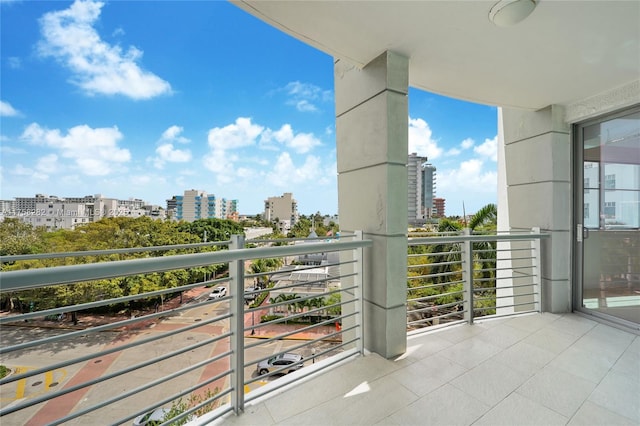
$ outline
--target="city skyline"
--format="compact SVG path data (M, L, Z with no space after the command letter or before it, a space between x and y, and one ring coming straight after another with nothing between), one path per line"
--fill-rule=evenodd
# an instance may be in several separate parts
M118 199L140 198L151 204L166 206L166 200L188 189L200 189L222 198L239 200L239 213L253 215L264 211L264 199L288 192L295 194L301 214L338 214L332 58L260 22L227 2L48 2L2 1L0 122L2 199L44 194L80 196L99 193ZM427 157L437 170L436 196L447 199L447 215L462 215L464 202L467 214L496 201L497 108L474 104L412 89L409 96L409 151Z

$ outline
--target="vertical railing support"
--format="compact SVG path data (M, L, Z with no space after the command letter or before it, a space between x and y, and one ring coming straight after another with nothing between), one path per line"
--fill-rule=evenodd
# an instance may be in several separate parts
M231 394L231 404L235 413L239 414L244 411L244 259L229 262L229 274L230 280L229 287L229 291L232 297L230 304L230 309L231 317L230 321L232 333L230 339L231 348L233 352L231 356L231 382L233 386L233 390ZM236 250L244 248L244 235L231 235L231 241L230 250Z
M364 309L363 293L364 249L361 247L354 250L354 270L355 274L354 279L355 288L354 292L355 310L356 311L355 320L357 325L356 329L357 349L361 354L364 354L364 319L363 315ZM355 240L362 241L363 239L363 231L355 231Z
M473 325L474 315L474 302L473 279L473 244L470 239L465 239L462 245L462 251L461 255L462 259L463 290L464 290L465 307L464 320ZM469 228L464 228L464 236L470 236L471 232Z
M541 237L535 237L531 239L532 263L532 270L534 294L534 307L538 312L542 313L542 290L541 261ZM540 227L533 227L531 233L534 234L540 234Z

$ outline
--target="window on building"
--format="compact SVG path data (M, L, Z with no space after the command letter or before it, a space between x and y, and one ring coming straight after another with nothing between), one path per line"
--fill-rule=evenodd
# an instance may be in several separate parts
M603 213L605 218L609 218L609 219L617 217L616 216L616 203L614 202L605 202L604 204Z
M616 187L616 175L614 174L608 174L610 175L605 175L605 183L604 188L607 189L615 189Z

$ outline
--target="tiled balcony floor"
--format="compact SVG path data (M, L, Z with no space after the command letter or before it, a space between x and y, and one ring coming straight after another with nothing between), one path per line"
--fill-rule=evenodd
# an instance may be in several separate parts
M640 337L573 314L559 315L530 315L476 323L472 326L465 325L408 337L408 353L394 360L387 360L375 354L359 357L281 393L246 407L245 413L238 417L232 415L223 419L225 425L554 425L640 425Z

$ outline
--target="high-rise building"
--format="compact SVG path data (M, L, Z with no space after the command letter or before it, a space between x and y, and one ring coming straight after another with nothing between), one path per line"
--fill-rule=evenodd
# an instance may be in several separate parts
M408 156L408 163L407 167L408 175L408 223L414 225L422 224L432 217L433 203L435 194L436 168L432 165L427 163L427 157L418 156L417 153L413 153Z
M238 217L237 200L227 200L223 198L217 198L214 194L209 195L205 191L193 190L185 190L183 195L174 196L171 200L167 200L167 210L174 211L173 217L177 220L184 220L190 222L200 219L214 218L221 219L233 219Z
M432 200L434 201L433 216L431 217L445 217L445 200L446 199L437 197Z
M277 220L277 224L280 232L284 233L288 232L299 219L299 214L297 208L297 202L293 197L292 193L285 193L281 196L277 197L269 197L265 202L265 206L264 219L271 222Z

